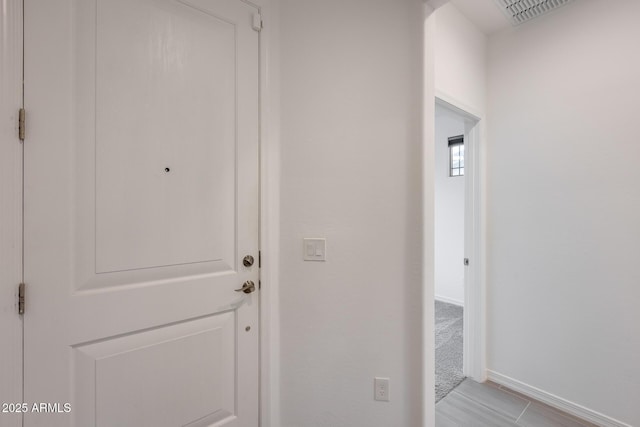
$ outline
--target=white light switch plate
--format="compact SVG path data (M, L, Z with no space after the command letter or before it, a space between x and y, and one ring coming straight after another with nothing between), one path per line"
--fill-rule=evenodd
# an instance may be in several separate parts
M303 238L303 260L308 261L326 261L326 238Z

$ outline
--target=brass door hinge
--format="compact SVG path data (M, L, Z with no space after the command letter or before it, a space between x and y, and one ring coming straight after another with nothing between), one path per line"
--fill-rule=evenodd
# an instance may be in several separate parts
M25 311L25 283L21 283L19 284L18 295L18 314L23 315Z
M24 108L20 108L22 109L19 109L18 120L18 134L20 141L24 141L25 139L25 119L26 113Z

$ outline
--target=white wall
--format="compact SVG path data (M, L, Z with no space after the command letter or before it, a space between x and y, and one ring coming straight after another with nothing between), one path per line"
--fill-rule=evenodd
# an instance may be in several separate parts
M450 177L448 137L465 134L465 120L460 116L436 104L435 133L435 276L434 286L436 299L464 306L464 280L465 268L463 264L464 253L465 191L465 177Z
M421 132L422 72L422 0L281 0L281 80L282 84L281 125L281 258L280 277L281 371L281 427L328 426L420 426L423 408L422 377L422 199L422 136ZM302 262L302 237L327 237L327 262ZM391 402L373 401L373 377L391 377Z
M484 115L486 104L486 36L451 3L448 3L436 10L435 15L436 29L435 52L435 84L436 94L441 95L447 100L454 100L462 108L468 112L480 116Z
M550 15L491 37L489 45L489 113L488 193L489 369L631 425L640 426L638 399L640 395L640 309L640 271L637 266L640 255L640 183L638 123L640 108L640 57L638 53L640 2L631 0L573 2Z

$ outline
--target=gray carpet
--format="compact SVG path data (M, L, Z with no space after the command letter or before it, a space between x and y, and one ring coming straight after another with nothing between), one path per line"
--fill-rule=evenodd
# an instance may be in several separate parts
M435 301L435 384L436 403L440 400L461 383L464 378L462 371L463 339L463 308L458 306L439 301Z

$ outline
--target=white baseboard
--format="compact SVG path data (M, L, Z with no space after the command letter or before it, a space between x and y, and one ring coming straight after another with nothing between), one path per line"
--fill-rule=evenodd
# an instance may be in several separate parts
M455 305L462 307L464 307L464 301L462 301L447 297L439 295L434 295L434 299L443 302Z
M491 370L487 370L487 375L489 380L517 392L563 411L577 417L603 427L632 427L630 425L612 418L600 413L537 388Z

